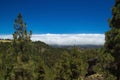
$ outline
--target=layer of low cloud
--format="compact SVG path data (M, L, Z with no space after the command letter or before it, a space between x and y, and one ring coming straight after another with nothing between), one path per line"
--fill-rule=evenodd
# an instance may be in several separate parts
M103 45L105 41L105 37L104 34L33 34L31 39L34 41L41 41L51 45ZM3 39L12 39L12 35L0 35L0 38Z
M0 35L0 39L13 39L12 35Z

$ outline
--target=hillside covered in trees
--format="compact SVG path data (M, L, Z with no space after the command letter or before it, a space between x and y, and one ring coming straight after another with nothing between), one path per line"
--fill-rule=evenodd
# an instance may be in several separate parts
M33 31L28 31L26 27L26 23L23 20L22 14L18 14L18 15L14 22L14 27L13 40L9 41L4 41L4 40L0 42L0 80L120 80L120 30L120 0L116 0L115 4L112 10L112 13L113 17L109 20L110 30L104 34L106 35L105 39L106 41L103 48L90 48L82 49L78 47L74 46L70 48L58 48L52 47L40 41L32 42L31 38L32 32Z

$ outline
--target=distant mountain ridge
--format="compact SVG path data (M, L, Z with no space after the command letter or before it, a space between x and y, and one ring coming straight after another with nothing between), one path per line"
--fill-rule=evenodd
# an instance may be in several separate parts
M47 44L45 42L37 41L33 41L36 42L42 42L40 43L45 44L51 46L55 48L69 48L73 47L86 48L100 48L104 46L102 45L88 45L90 44L86 45L87 44L83 45L59 45ZM13 40L9 39L0 39L0 42L11 42Z
M50 45L50 46L58 48L69 48L73 47L86 48L102 48L104 46L102 45Z

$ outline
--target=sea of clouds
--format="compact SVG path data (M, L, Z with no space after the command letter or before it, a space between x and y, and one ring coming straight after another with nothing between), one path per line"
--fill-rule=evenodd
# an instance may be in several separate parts
M105 41L105 35L103 34L33 34L31 38L33 41L41 41L46 43L50 45L103 45ZM12 35L0 35L0 39L12 39L13 38Z

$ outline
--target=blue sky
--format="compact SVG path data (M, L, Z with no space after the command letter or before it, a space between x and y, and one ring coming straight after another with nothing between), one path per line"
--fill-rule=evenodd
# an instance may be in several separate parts
M28 29L33 31L33 34L44 34L48 33L57 34L71 34L90 33L94 33L105 34L103 33L110 29L109 28L108 24L107 19L111 17L111 11L112 7L114 4L114 0L0 0L0 34L12 34L14 31L13 27L14 21L14 20L19 12L22 13L24 20L27 23Z

